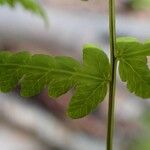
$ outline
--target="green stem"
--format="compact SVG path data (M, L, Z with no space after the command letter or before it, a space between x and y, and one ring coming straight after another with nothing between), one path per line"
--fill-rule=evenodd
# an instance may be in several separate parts
M115 97L116 81L116 75L117 61L115 57L116 41L116 30L115 23L116 25L115 18L115 0L109 0L109 20L110 36L110 51L111 67L111 79L109 87L109 97L108 112L108 116L107 133L107 150L113 150L113 138L114 130L115 110Z

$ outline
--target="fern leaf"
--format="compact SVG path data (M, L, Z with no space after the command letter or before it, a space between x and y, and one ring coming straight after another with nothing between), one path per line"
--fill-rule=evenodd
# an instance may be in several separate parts
M92 46L86 46L83 51L83 65L74 59L70 57L63 56L55 57L40 54L32 55L27 52L12 53L6 52L0 52L0 90L3 92L8 92L15 88L17 85L21 85L21 95L29 97L29 96L33 96L40 93L44 88L48 88L48 92L50 97L58 97L66 92L72 88L75 88L76 91L71 101L68 109L68 113L70 117L75 118L79 118L84 116L91 112L95 109L99 102L103 100L106 94L107 90L107 85L109 81L110 71L110 67L108 59L104 52L97 48Z

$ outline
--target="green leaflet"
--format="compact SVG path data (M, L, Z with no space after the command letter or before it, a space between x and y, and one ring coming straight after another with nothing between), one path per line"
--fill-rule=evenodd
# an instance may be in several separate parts
M52 79L50 83L49 81L49 95L55 97L57 97L65 93L70 89L76 85L76 81L75 78L78 71L81 66L80 63L73 59L74 58L68 57L63 56L61 57L55 57L56 65L55 69L52 73Z
M124 37L122 38L118 38L117 41L117 57L123 56L123 57L142 56L149 56L150 54L150 43L149 41L145 43L141 43L135 38L128 37Z
M108 59L105 53L94 46L90 45L86 45L84 48L83 53L83 64L82 68L80 72L82 74L88 75L90 77L91 75L91 78L82 78L78 79L79 84L77 85L75 94L73 96L69 105L68 112L69 116L70 116L73 118L78 118L82 117L86 115L95 109L98 104L103 100L107 92L107 85L110 78L110 67Z
M25 9L30 11L40 16L46 21L47 21L47 18L45 13L43 9L39 4L37 0L0 0L0 5L9 5L11 7L15 7L16 4L21 4Z
M142 97L143 98L150 98L150 71L147 64L147 57L145 57L150 55L150 43L148 43L148 42L144 44L133 38L119 38L117 41L117 52L116 57L118 58L119 62L119 70L120 76L123 82L127 82L127 87L129 90L129 91L134 93L138 96Z
M33 96L40 93L44 88L48 88L49 96L54 97L58 97L66 92L72 88L76 89L75 93L71 100L68 110L69 116L73 118L79 118L84 116L93 111L96 107L104 98L106 94L107 90L107 85L109 81L110 72L110 68L108 59L104 52L97 48L92 46L86 46L83 51L83 66L77 61L70 57L61 56L55 57L40 54L32 55L27 52L21 52L12 54L7 52L0 52L0 90L3 92L8 92L15 88L17 85L21 85L21 90L20 92L22 96Z

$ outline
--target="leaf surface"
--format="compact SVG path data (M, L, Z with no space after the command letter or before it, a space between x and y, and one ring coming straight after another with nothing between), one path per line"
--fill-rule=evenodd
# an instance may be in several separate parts
M36 95L40 93L43 89L48 88L48 92L50 97L56 98L60 96L68 91L72 88L75 88L75 93L73 96L69 105L68 112L69 116L73 118L79 118L84 116L93 111L96 107L104 98L107 92L107 85L109 81L110 75L110 67L108 59L105 53L98 48L90 45L89 45L84 48L83 53L83 64L81 64L73 58L64 56L60 56L54 57L46 55L39 54L31 55L30 53L26 52L11 53L7 52L0 52L0 90L3 92L8 92L15 88L17 85L21 85L21 92L20 90L21 95L27 97Z
M107 85L109 81L110 75L110 67L108 59L105 53L98 48L92 45L87 45L84 47L83 54L83 65L81 71L78 73L87 75L87 78L80 78L78 81L78 85L77 85L75 94L73 96L69 105L68 112L69 116L70 116L73 118L79 118L84 116L88 114L94 110L97 106L104 98L107 92Z
M119 38L117 41L117 53L116 55L119 61L119 70L120 76L123 82L127 82L127 88L128 88L130 92L134 93L138 96L142 97L143 98L150 98L150 71L148 67L147 60L147 56L149 56L150 54L150 43L141 43L137 40L133 38Z

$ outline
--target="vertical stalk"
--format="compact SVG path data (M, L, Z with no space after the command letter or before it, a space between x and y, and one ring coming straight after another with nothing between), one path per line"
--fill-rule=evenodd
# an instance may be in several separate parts
M113 136L114 132L115 108L115 97L116 81L116 73L117 61L115 57L116 41L116 29L115 12L115 0L109 0L109 20L110 44L110 53L111 69L111 80L109 86L109 95L108 112L108 116L107 133L107 150L113 150Z

